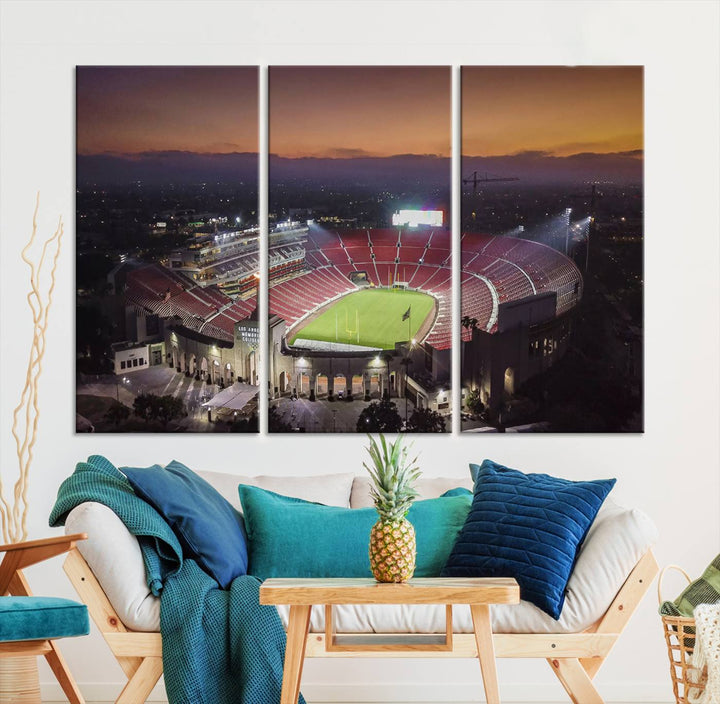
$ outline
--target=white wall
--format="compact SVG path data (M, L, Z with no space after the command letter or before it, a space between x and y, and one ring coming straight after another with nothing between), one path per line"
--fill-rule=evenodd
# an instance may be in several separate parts
M29 230L36 189L42 193L41 232L49 232L61 212L67 229L41 387L42 416L31 481L31 536L48 535L46 521L58 484L90 453L103 453L118 464L163 462L175 457L194 467L247 474L328 472L359 468L363 437L201 437L109 437L74 434L73 327L74 291L74 69L75 64L330 63L574 64L591 63L645 64L647 93L646 172L646 433L641 436L479 436L418 439L426 473L465 475L468 461L488 457L525 470L543 470L576 479L617 476L616 500L643 508L662 530L657 552L660 563L679 562L696 574L720 549L720 500L718 384L719 321L718 278L718 3L378 3L6 3L2 5L2 105L0 219L0 331L0 460L4 479L11 475L16 459L10 431L12 409L20 394L30 334L29 313L21 296L27 289L27 274L18 257ZM479 672L475 662L375 662L333 661L307 664L304 690L316 700L377 701L466 701L479 696ZM670 701L669 683L663 643L653 596L649 596L599 677L599 687L610 701ZM90 696L103 691L102 683L120 683L122 675L96 634L65 645L72 668ZM500 675L507 701L545 701L563 698L548 669L540 663L501 662ZM72 594L58 561L29 573L37 593ZM48 670L42 670L43 682L53 682Z

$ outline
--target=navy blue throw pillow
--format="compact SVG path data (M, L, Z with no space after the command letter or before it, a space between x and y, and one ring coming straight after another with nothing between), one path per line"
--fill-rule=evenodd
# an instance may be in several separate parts
M208 483L187 467L175 460L164 467L157 465L145 468L121 468L138 496L153 506L166 520L178 537L186 557L194 559L224 589L228 588L234 577L247 574L248 558L247 544L243 519L240 513Z
M532 603L555 619L560 617L567 587L579 549L603 502L615 484L615 479L575 482L542 474L526 474L485 459L481 466L470 465L476 477L472 506L442 573L443 577L513 577L518 581L522 599Z

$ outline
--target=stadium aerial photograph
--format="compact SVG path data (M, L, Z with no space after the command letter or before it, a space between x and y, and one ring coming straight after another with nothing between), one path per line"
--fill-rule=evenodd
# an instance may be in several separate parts
M76 309L76 431L81 432L258 432L259 352L257 296L260 267L258 241L258 67L81 66L77 68Z
M449 222L451 117L449 67L296 67L269 68L269 330L269 431L277 432L449 432L451 423L452 270Z
M461 383L463 432L643 432L643 68L638 66L590 67L477 67L462 67Z

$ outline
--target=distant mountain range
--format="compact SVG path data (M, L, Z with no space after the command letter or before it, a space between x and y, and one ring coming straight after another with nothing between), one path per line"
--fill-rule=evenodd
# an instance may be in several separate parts
M227 182L249 182L255 185L257 181L258 157L257 153L199 153L183 151L152 151L133 154L98 154L77 156L77 185L94 184L106 186L123 185L139 181L149 185Z
M180 151L154 151L135 154L112 154L78 155L77 160L77 184L121 185L141 181L149 185L230 182L256 183L258 170L258 155L254 153L199 153ZM450 158L433 155L406 154L382 157L320 158L316 157L288 158L271 154L269 158L270 183L305 181L309 183L399 187L416 187L419 181L425 185L447 185L450 179ZM493 176L516 177L526 183L556 183L586 181L613 181L621 183L641 183L643 175L643 154L641 150L605 154L581 153L559 158L540 151L490 157L464 156L461 173L466 177L476 170Z
M519 177L523 182L536 183L557 183L587 181L611 181L627 184L640 184L643 180L643 150L635 150L626 152L604 153L586 152L560 157L543 152L529 151L511 155L485 157L469 156L463 157L462 166L463 177L469 177L475 170L480 175L488 174L507 177Z

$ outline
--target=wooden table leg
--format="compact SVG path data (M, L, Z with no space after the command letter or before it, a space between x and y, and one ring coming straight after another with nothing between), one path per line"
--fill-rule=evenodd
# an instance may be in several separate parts
M300 691L300 686L306 645L310 622L311 605L291 605L290 609L282 686L281 704L297 704Z
M470 605L478 654L487 704L500 704L496 666L489 605Z

